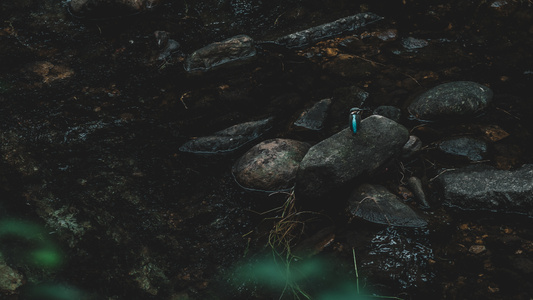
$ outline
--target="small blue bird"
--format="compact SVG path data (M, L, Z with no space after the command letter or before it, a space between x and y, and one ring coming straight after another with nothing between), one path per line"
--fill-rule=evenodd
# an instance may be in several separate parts
M362 116L364 109L363 109L355 107L350 110L349 121L350 127L353 133L355 134L360 128Z

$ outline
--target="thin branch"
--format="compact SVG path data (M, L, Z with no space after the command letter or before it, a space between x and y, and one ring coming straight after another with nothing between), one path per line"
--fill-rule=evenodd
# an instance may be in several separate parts
M429 180L429 182L432 182L441 175L446 172L450 171L454 171L456 169L445 169L434 177Z

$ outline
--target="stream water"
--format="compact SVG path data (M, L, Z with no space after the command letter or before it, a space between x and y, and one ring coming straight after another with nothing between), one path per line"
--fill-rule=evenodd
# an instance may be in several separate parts
M306 224L301 240L333 225L334 239L312 260L295 263L307 276L291 277L268 265L260 254L272 252L267 242L280 212L271 210L282 205L288 195L246 191L236 184L230 171L234 162L247 148L230 155L198 156L177 151L189 140L243 122L275 116L277 125L263 138L284 137L315 143L347 127L347 111L355 105L353 94L367 92L366 106L392 105L403 109L401 123L423 140L425 148L415 160L394 163L373 180L396 190L406 176L417 176L430 183L443 169L469 164L440 154L433 143L458 134L481 136L493 125L510 135L491 144L484 162L507 170L532 162L533 104L531 93L533 78L533 4L529 1L449 1L239 0L163 1L152 9L135 14L74 15L67 10L68 1L53 0L3 1L0 5L0 219L0 266L9 266L19 277L9 275L0 267L0 279L9 278L16 288L0 285L1 299L302 299L365 299L363 295L393 296L402 299L530 299L533 295L533 230L530 217L489 212L466 212L439 205L437 195L431 195L431 209L417 210L429 220L429 228L410 230L378 226L359 221L348 224L342 212L337 215L310 215L298 220ZM408 118L406 107L416 95L440 83L466 79L489 86L495 93L493 106L480 118L461 123L421 124ZM183 67L184 56L207 44L243 33L258 41L258 57L249 63L199 74L188 74ZM374 24L321 42L304 49L290 49L262 42L368 10L384 18ZM302 111L323 98L334 98L323 131L306 133L291 126ZM181 46L169 52L157 46L156 31L164 31Z

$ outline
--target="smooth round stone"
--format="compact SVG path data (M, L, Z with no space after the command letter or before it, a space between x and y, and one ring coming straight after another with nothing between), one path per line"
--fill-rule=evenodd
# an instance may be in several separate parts
M458 81L439 85L425 92L419 96L409 105L408 110L415 119L432 121L441 119L458 118L464 118L473 116L485 109L489 104L493 97L493 93L491 89L478 83L466 81Z
M242 186L249 189L268 191L276 191L289 189L293 186L298 168L301 161L311 146L307 143L286 139L271 139L263 142L253 147L240 158L234 165L232 170L236 180Z

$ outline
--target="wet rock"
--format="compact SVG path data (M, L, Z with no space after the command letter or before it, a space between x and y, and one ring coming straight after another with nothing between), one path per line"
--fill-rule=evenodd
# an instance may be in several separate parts
M180 45L176 40L171 39L169 40L168 40L166 45L164 49L161 52L158 57L158 60L164 60L168 58L174 53L182 53L179 51Z
M322 40L336 36L346 32L352 31L383 19L383 18L375 14L369 12L367 13L362 13L339 19L335 21L290 34L277 39L275 43L291 48L304 48Z
M422 141L417 136L411 135L405 145L403 146L402 151L402 158L406 159L411 157L419 151L421 150L422 146Z
M178 53L182 54L180 50L179 52L180 44L176 41L170 38L169 39L170 35L168 32L164 31L155 31L154 34L158 48L162 49L158 57L158 60L164 60L168 58L174 53Z
M378 38L383 41L394 40L398 37L398 33L396 29L387 29L385 30L381 30L374 32L371 33L371 35Z
M512 171L498 170L492 167L481 165L471 166L442 173L437 179L441 189L441 194L445 204L471 210L493 210L501 212L511 212L522 213L533 217L533 164L527 164L518 169Z
M210 44L194 52L188 56L184 64L185 70L189 72L200 71L204 72L220 66L234 62L241 61L254 57L256 54L253 38L245 35L238 35L222 41Z
M317 199L323 197L362 175L370 173L379 167L392 157L400 153L402 147L408 139L408 132L405 127L385 117L374 115L363 120L359 132L354 135L349 128L345 129L312 147L301 162L296 181L296 193L298 198Z
M362 260L360 268L364 270L372 282L384 284L388 286L392 283L398 284L402 290L412 288L416 288L431 282L436 277L431 268L430 262L435 258L430 243L427 238L427 231L418 229L393 227L388 227L374 235L368 247L370 249L366 257Z
M370 222L392 226L413 227L423 227L427 225L427 222L410 208L407 204L403 203L396 195L388 191L385 187L378 185L363 184L353 191L349 199L349 211L353 216L361 218Z
M7 265L2 257L0 253L0 295L5 294L12 294L16 293L17 288L19 288L23 283L24 277L18 272Z
M486 108L491 101L493 96L492 89L474 82L464 81L458 81L439 85L427 91L419 96L409 105L408 110L415 118L422 120L435 120L447 118L451 118L468 117L472 116Z
M264 120L241 123L217 132L210 136L202 137L188 141L178 149L183 152L188 152L198 154L209 154L226 153L234 151L238 149L261 136L272 127L273 118L262 119Z
M487 144L483 141L475 138L467 137L459 137L457 138L449 139L441 142L437 147L444 153L465 158L466 158L472 161L477 161L482 160L487 151Z
M419 39L412 37L408 37L402 40L402 45L405 49L410 50L414 50L426 47L429 44L428 41L427 41L423 39Z
M240 158L234 165L232 170L236 180L241 185L246 188L257 190L270 191L276 191L289 189L293 186L299 165L304 156L310 148L309 144L293 140L283 139L273 139L262 142L253 147Z
M328 110L331 104L331 100L329 97L328 99L324 99L318 102L312 107L308 110L302 113L300 117L294 124L294 125L312 130L322 130L324 122L326 118Z
M429 208L429 205L426 199L426 196L423 188L422 181L417 177L411 177L407 180L407 184L410 190L413 192L415 200L424 208Z
M399 108L392 106L378 106L373 112L374 115L380 115L390 119L396 122L399 122L401 115L401 111Z
M87 14L92 13L96 11L103 11L107 9L112 9L123 8L128 9L134 11L141 11L145 9L149 9L158 4L159 0L70 0L69 7L72 12L76 14Z

